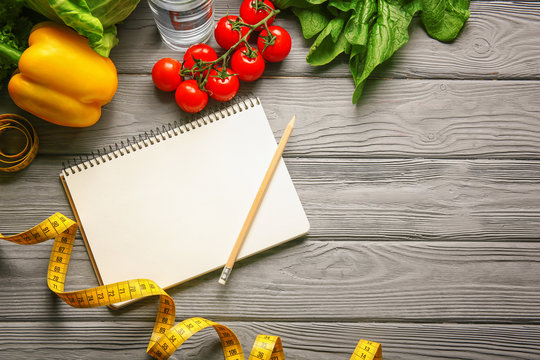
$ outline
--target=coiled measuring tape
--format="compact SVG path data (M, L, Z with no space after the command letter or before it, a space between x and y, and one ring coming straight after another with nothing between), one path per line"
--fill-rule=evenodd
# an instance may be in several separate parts
M76 222L57 212L31 229L13 236L4 236L0 233L0 239L23 245L36 244L54 238L53 248L51 253L47 275L48 287L69 305L79 308L87 308L110 305L119 302L152 296L159 296L159 307L151 337L146 352L151 356L157 359L166 359L171 355L188 339L199 331L211 326L217 333L222 345L225 360L245 360L241 344L234 332L225 326L203 318L197 317L185 320L175 325L175 304L173 299L152 280L140 279L125 281L78 291L64 292L65 280L78 226ZM248 360L285 360L285 357L280 336L258 335L253 346ZM382 344L365 340L360 340L354 351L350 360L382 360Z
M13 154L6 154L4 149L0 146L0 171L9 172L13 172L21 170L30 164L37 154L39 141L35 129L27 119L21 116L14 114L2 114L0 117L0 140L9 131L18 131L25 137L25 146L20 150ZM6 141L0 141L1 146Z

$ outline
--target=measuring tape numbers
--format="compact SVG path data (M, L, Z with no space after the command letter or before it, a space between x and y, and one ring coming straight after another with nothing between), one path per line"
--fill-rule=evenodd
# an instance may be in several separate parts
M185 341L198 332L211 326L215 330L221 342L225 360L245 360L241 344L233 331L225 326L203 318L197 317L191 318L175 324L175 304L173 299L152 280L142 279L129 280L82 290L68 292L64 292L66 277L70 258L78 226L76 222L57 212L31 229L13 236L4 236L0 233L0 239L23 245L36 244L54 238L47 275L47 282L50 289L69 305L79 308L87 308L110 305L120 302L153 296L159 296L159 307L151 337L146 352L151 356L157 359L166 359L174 353ZM258 335L255 341L250 354L248 360L285 360L285 357L280 336ZM382 360L382 346L378 343L365 340L360 340L350 360Z
M35 129L27 119L21 116L14 114L2 114L0 117L0 171L7 172L13 172L21 170L30 164L37 154L39 141ZM13 154L5 154L6 149L1 147L1 145L6 143L6 141L1 141L3 137L7 137L7 134L13 131L16 131L23 135L25 142L24 147Z

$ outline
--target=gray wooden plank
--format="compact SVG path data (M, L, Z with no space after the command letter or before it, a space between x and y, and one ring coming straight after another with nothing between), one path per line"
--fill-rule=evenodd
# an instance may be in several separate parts
M178 305L178 319L199 315L223 321L237 332L247 352L257 332L282 334L288 359L348 359L359 337L382 341L386 359L490 359L505 358L528 359L540 357L539 303L538 188L538 81L468 82L438 80L378 80L371 82L359 107L349 105L352 87L344 60L323 69L311 69L303 60L309 44L301 39L296 19L288 14L281 20L287 29L293 28L294 52L284 64L270 66L266 79L242 88L243 92L253 91L262 98L277 138L291 113L306 114L306 122L298 127L286 154L289 167L313 225L311 235L238 264L227 292L217 285L215 273L170 290ZM83 154L161 124L183 117L169 95L154 91L147 75L157 58L179 54L161 45L144 1L120 28L120 46L112 52L120 73L145 74L121 76L119 93L98 125L87 129L65 129L33 119L42 140L41 155L29 169L17 174L0 174L0 232L11 233L27 228L58 209L72 216L56 176L64 158L45 154ZM2 243L0 249L0 357L58 359L143 358L156 309L155 300L147 300L116 313L105 308L85 310L68 308L46 288L45 275L50 249L49 243L26 247ZM458 40L450 46L429 39L418 26L413 30L411 42L386 66L377 71L375 77L494 79L538 79L540 72L540 47L536 40L539 2L474 2L472 18ZM79 236L68 280L68 289L78 289L97 284ZM209 332L193 338L174 358L222 359L215 336ZM323 159L318 157L364 158L413 157L445 158L496 158L509 160ZM19 112L4 92L0 94L0 110ZM311 79L270 79L300 75ZM225 3L217 1L218 13L224 13ZM431 322L453 322L482 324L435 324Z
M351 105L352 79L330 79L310 78L280 79L276 78L242 86L241 94L253 93L260 97L276 137L280 136L292 114L297 114L297 125L285 153L289 157L338 157L379 158L383 157L478 158L540 158L540 126L538 111L540 107L540 81L515 81L403 80L381 79L368 85L363 98L357 106ZM102 119L90 128L70 128L57 126L30 116L40 135L40 154L84 154L177 120L190 118L176 106L172 94L159 92L152 84L149 76L120 76L120 87L113 101L104 107ZM13 112L24 113L15 106L4 91L0 97L0 112Z
M540 79L540 46L537 39L537 19L540 14L540 6L539 2L499 1L471 1L471 16L457 40L451 44L441 43L429 37L417 20L410 28L410 42L396 53L388 65L376 70L373 77L420 78L517 79ZM120 42L117 48L113 49L111 57L121 73L149 73L154 63L162 57L173 57L181 59L183 52L170 50L161 42L150 11L146 2L141 2L138 7L118 29ZM322 67L312 67L305 62L305 57L314 39L306 40L302 36L298 20L287 10L277 18L276 23L287 29L291 34L293 42L291 54L282 64L268 64L265 76L351 77L345 56L341 56L332 64ZM241 0L224 2L215 1L215 14L217 19L225 15L229 6L231 14L237 14ZM213 39L208 43L218 48Z
M286 161L311 224L310 239L323 241L334 240L421 240L480 241L538 241L540 224L540 191L538 184L540 177L540 162L525 160L467 160L379 159L360 160L356 159L288 159ZM16 174L0 174L0 215L1 233L14 233L30 227L57 211L73 216L58 176L65 157L39 156L28 169Z
M267 317L332 321L333 317L364 319L387 321L523 322L539 323L538 243L515 242L522 238L534 241L538 239L538 184L540 169L537 161L486 160L365 160L287 159L288 166L312 224L310 236L240 263L237 268L226 292L216 282L215 273L170 291L178 302L179 316L238 317L260 320L266 308L274 309ZM51 244L24 246L2 243L0 250L0 299L1 320L17 321L29 314L42 321L104 319L111 317L151 320L155 314L155 302L149 299L122 312L113 313L106 309L75 310L62 303L46 288L45 276ZM0 231L9 234L29 228L56 210L72 216L57 176L62 158L39 156L27 170L13 174L0 174ZM82 240L78 238L68 281L68 289L76 290L97 285ZM483 240L479 242L371 242L370 240L432 240ZM486 239L505 241L485 244ZM253 305L257 299L262 306Z
M538 326L432 324L356 323L339 323L331 324L315 322L302 323L298 322L289 323L259 322L254 323L238 322L225 322L237 335L243 347L244 353L248 355L257 333L281 335L287 359L310 360L345 360L349 359L359 339L364 338L383 343L383 359L464 359L475 360L508 359L531 359L540 357L540 346L538 342L540 331ZM0 349L6 358L13 359L39 358L45 360L62 358L83 359L111 358L118 359L150 359L144 354L152 326L152 322L133 323L109 322L51 323L30 322L26 323L3 323L0 332ZM170 359L202 359L213 360L224 359L217 335L209 329L197 334L187 341Z
M307 238L294 241L238 263L231 279L225 288L218 284L219 271L211 273L166 291L175 299L178 318L200 316L222 321L227 320L321 321L426 322L540 324L540 284L537 277L540 272L540 244L529 242L500 243L468 242L389 242L311 241ZM65 304L48 289L45 280L51 248L51 243L25 247L3 243L0 248L0 308L5 309L0 314L0 321L87 321L127 320L152 321L157 310L156 298L143 300L119 311L112 311L105 307L93 309L74 309ZM77 239L67 279L67 291L83 290L98 285L81 239Z

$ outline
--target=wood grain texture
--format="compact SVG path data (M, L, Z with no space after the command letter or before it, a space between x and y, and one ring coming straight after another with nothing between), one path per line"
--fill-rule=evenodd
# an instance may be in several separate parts
M394 55L390 62L375 71L372 77L413 78L456 78L479 79L540 79L540 45L537 40L537 20L540 15L540 4L536 2L498 1L472 1L470 8L471 16L457 39L451 44L442 43L428 37L417 18L410 27L410 41ZM184 52L171 50L162 44L147 3L142 1L138 7L125 23L118 27L120 43L112 52L111 56L120 73L148 74L156 61L163 57L182 58ZM264 77L284 76L335 77L351 77L346 56L341 56L329 65L321 67L312 67L306 63L305 57L314 39L305 40L302 35L298 19L287 10L278 16L276 23L290 31L293 42L291 53L282 64L268 64ZM215 20L225 15L229 6L231 14L237 14L241 0L215 1ZM213 38L209 43L219 49Z
M449 158L540 158L540 125L539 119L540 97L540 81L469 81L447 80L380 80L368 86L359 106L351 105L352 79L268 79L243 87L242 94L254 93L260 97L277 139L293 114L297 114L297 125L285 152L286 157L331 157L364 158L412 157ZM101 120L90 128L70 128L57 126L30 116L40 138L40 154L88 154L98 149L114 144L171 122L189 119L176 105L172 94L160 92L154 88L149 76L120 76L119 89L112 103L105 106ZM4 112L19 112L5 91L0 98L0 108Z
M412 240L489 241L539 241L540 215L540 190L538 186L540 179L540 163L536 161L490 160L472 160L380 159L376 160L340 159L298 159L288 158L286 162L311 224L310 238L322 241L337 240ZM72 217L67 199L58 177L64 157L39 157L23 172L12 174L0 174L2 193L0 212L0 231L7 234L21 231L36 224L57 210Z
M410 29L411 40L389 62L375 71L358 106L351 105L353 83L344 56L328 66L313 68L304 61L311 42L303 40L297 19L287 11L277 21L293 34L293 50L284 63L268 65L264 80L241 86L241 94L254 93L261 98L277 139L293 113L299 118L285 153L286 162L313 228L309 235L238 263L226 289L217 284L218 271L169 290L177 305L177 320L199 315L226 324L237 333L247 353L257 333L281 334L288 360L348 360L360 337L382 342L384 359L540 359L540 121L540 43L537 36L540 1L472 1L470 19L454 44L444 44L428 37L416 18ZM162 44L145 0L119 28L120 45L111 52L120 74L118 92L96 126L83 129L62 128L27 115L12 103L5 89L0 90L0 112L15 112L29 117L37 129L41 141L39 155L29 168L16 174L0 174L0 232L11 234L27 229L58 210L73 218L58 177L64 160L80 156L173 121L188 118L177 108L172 95L154 90L149 74L154 62L163 56L180 58L184 53L170 50ZM24 246L0 242L0 359L150 359L144 354L157 310L156 299L146 299L122 310L70 308L47 288L45 277L52 243ZM77 237L66 288L73 291L98 285L81 237ZM171 359L223 359L216 336L209 330L190 339ZM235 14L240 0L216 1L216 18L224 15L228 5Z
M179 316L199 316L234 318L308 320L332 321L333 317L380 321L520 322L540 323L539 243L538 232L540 219L539 198L540 164L536 161L494 160L367 160L287 159L287 163L312 226L309 236L240 263L226 289L216 283L218 274L214 273L170 291L178 302ZM75 321L95 317L105 320L112 316L151 321L156 305L151 299L119 313L112 313L106 309L74 311L63 304L47 288L44 280L51 244L24 246L2 243L0 250L0 308L10 309L0 314L1 321L22 319L29 308L34 319L55 321L58 317ZM73 217L57 176L62 158L41 156L24 172L1 175L2 197L0 212L0 231L7 234L23 231L57 210ZM73 290L97 285L83 242L78 236L68 283ZM455 240L460 242L385 242L380 240ZM19 306L26 300L29 305Z
M440 243L406 242L323 242L301 239L238 263L226 287L218 284L219 270L167 291L175 299L178 319L200 316L219 321L239 320L260 321L318 321L331 323L336 321L494 323L540 324L540 243L520 243L444 242ZM64 321L153 321L157 310L157 298L145 299L119 311L112 311L105 307L93 309L74 309L64 303L48 289L45 282L50 245L26 247L2 244L0 255L0 308L8 310L0 313L0 321L37 321L49 322ZM67 280L67 290L80 290L96 286L97 282L83 245L78 245L75 249Z
M352 323L344 322L333 324L314 322L273 323L263 322L223 322L237 334L245 353L249 352L257 334L280 334L287 359L308 360L348 360L361 337L383 343L383 358L391 360L414 359L458 359L481 360L504 359L535 359L540 357L540 346L538 342L539 326L521 326L499 325L494 326L443 324ZM63 359L150 359L145 353L152 322L142 322L137 324L120 322L82 322L76 323L41 323L37 322L19 323L3 323L0 340L0 351L8 359L38 358L44 360ZM213 330L205 329L188 340L170 359L189 359L222 360L223 356L218 339Z

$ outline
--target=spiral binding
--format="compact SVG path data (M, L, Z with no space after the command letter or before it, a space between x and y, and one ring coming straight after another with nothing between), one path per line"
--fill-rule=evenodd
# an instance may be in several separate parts
M82 155L71 160L67 160L67 164L62 162L63 167L62 174L68 176L83 171L87 169L129 154L164 141L168 139L196 129L250 108L260 104L259 98L251 95L248 95L227 103L214 106L200 113L192 115L190 119L181 124L176 121L167 124L149 131L139 134L138 137L134 136L118 143L109 146L109 150L105 147L101 150L94 151L90 154Z

